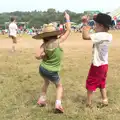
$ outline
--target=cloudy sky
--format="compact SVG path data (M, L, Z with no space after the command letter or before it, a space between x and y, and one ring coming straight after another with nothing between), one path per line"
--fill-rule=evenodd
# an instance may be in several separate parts
M0 13L4 12L21 11L28 11L37 10L41 10L43 11L48 9L49 8L55 8L56 10L63 11L67 9L68 9L75 12L79 13L84 11L87 10L100 10L102 12L110 12L114 10L119 7L120 7L120 0L112 0L112 2L109 1L111 0L83 0L81 3L81 0L1 0L0 5L1 3L0 8Z

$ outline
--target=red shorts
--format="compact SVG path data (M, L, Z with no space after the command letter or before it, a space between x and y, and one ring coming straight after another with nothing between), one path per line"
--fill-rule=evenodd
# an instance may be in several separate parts
M98 67L93 65L92 63L90 70L89 69L89 73L86 81L86 89L91 91L95 91L96 89L97 88L104 89L106 84L106 80L108 68L108 65L103 65Z

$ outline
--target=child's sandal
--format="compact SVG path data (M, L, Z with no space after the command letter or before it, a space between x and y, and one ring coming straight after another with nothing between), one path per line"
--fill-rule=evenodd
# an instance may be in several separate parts
M108 106L108 100L106 99L107 100L102 100L102 104L105 104L103 105Z
M96 107L101 108L108 106L108 100L106 99L107 100L102 100L102 102Z

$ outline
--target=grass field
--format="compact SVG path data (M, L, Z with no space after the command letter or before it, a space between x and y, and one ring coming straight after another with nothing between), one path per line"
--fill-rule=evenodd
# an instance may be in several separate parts
M64 53L64 57L62 66L62 70L60 74L64 89L63 105L65 109L65 114L54 114L54 106L56 90L54 85L52 83L48 90L48 106L44 108L40 108L40 107L36 105L37 99L38 99L43 81L38 72L38 68L41 61L36 60L34 56L35 50L34 48L38 46L42 41L35 41L29 37L23 36L18 44L18 49L15 53L11 53L10 50L11 44L11 40L5 37L6 38L0 36L0 120L120 120L120 31L113 31L113 41L110 46L109 57L109 70L107 82L107 88L108 92L107 92L109 100L109 106L104 108L97 108L97 106L100 101L100 94L98 89L94 94L93 101L93 108L91 109L85 107L86 91L85 86L85 82L88 72L91 60L91 55L92 45L91 41L83 41L81 38L81 34L77 33L72 33L68 39L63 45Z

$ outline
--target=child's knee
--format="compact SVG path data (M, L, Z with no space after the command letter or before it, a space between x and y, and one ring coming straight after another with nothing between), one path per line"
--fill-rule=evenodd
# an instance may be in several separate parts
M56 84L57 89L58 88L62 88L63 87L61 83L57 83L59 84Z
M44 83L45 85L49 85L50 81L46 79L45 78Z
M49 85L50 82L48 81L44 83L46 83L46 85Z
M13 44L17 44L17 40L15 38L13 41Z

